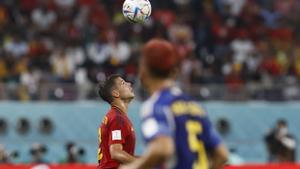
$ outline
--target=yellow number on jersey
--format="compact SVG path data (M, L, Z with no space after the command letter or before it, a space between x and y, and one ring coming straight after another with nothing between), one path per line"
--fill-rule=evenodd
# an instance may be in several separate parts
M208 163L205 149L204 144L202 141L197 138L197 134L198 136L201 132L202 134L202 126L200 122L191 120L186 122L186 127L188 134L188 141L190 150L194 152L198 153L198 160L194 162L193 167L193 169L208 169Z
M101 151L101 149L99 146L98 151L98 161L100 161L103 157L103 155ZM98 133L98 140L100 146L101 143L101 128L99 128Z

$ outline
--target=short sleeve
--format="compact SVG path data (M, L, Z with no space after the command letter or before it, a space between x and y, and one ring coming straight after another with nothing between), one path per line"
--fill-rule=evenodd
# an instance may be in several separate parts
M127 131L126 122L122 116L116 115L118 116L116 116L110 120L109 125L108 138L109 136L108 143L109 145L114 144L123 144L125 143L125 139L127 135Z
M152 109L147 116L143 117L142 122L142 131L144 138L147 142L150 141L158 136L173 136L174 128L173 119L172 115L167 106L158 105L154 105Z

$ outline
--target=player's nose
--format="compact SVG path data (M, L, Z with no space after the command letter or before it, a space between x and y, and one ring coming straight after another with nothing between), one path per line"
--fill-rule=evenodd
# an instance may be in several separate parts
M130 88L132 85L130 82L126 82L126 83Z

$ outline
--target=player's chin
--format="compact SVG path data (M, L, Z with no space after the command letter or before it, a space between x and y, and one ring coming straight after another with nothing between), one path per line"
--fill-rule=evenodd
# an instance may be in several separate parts
M131 93L130 98L133 99L135 98L135 94L133 93Z
M135 98L135 94L133 93L132 93L128 94L128 96L126 98L126 99L131 100Z

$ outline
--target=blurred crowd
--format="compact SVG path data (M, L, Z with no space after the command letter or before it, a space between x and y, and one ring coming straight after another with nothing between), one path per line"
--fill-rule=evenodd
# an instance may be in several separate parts
M46 145L36 142L31 145L31 146L28 153L28 161L20 161L19 158L23 158L25 157L20 157L20 153L17 151L8 151L4 146L0 144L0 164L4 164L23 163L42 164L54 162L53 161L49 161L46 156L48 151L48 147ZM64 157L58 161L55 161L56 164L57 163L62 163L60 164L69 163L85 163L85 150L77 145L76 143L72 142L67 142L65 145L65 152Z
M126 21L122 15L122 6L123 0L0 0L0 80L6 84L5 91L19 91L15 98L24 99L36 99L41 86L58 83L75 84L85 91L111 73L118 73L124 76L129 81L136 82L139 52L142 45L151 38L156 37L168 39L174 44L179 55L183 61L180 81L185 85L194 84L222 84L234 87L247 84L262 84L267 86L276 84L298 84L300 75L300 38L299 34L300 22L298 18L300 14L300 1L296 0L167 0L151 0L153 10L151 19L145 24L132 24ZM63 95L62 90L58 89L53 93L57 96ZM81 92L80 97L87 97L88 93ZM0 89L5 88L0 84Z

